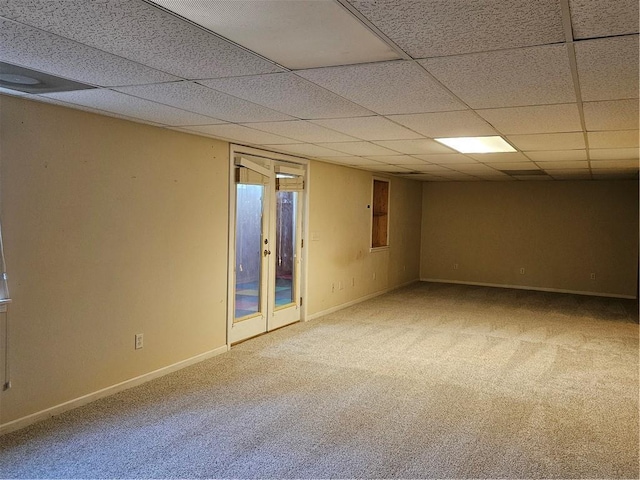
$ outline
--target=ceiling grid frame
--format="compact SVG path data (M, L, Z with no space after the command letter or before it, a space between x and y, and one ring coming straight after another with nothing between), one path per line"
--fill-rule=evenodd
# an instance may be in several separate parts
M572 23L569 0L560 0L562 15L562 19L566 39L568 58L572 76L576 97L577 106L583 133L586 150L587 160L589 168L589 174L593 179L593 173L591 167L591 161L589 151L589 141L587 131L580 83L576 58Z
M629 176L637 178L637 168L632 166L634 162L615 158L616 156L625 157L633 154L635 148L634 138L637 138L637 132L630 123L633 110L629 105L637 102L637 98L631 98L632 102L617 101L611 100L593 101L589 105L585 105L583 100L576 51L575 42L584 40L591 41L597 41L590 37L582 37L578 40L574 40L571 6L571 2L577 2L583 5L590 2L597 3L602 0L545 0L549 3L556 3L560 8L561 16L560 21L564 38L561 43L566 46L566 55L569 67L571 84L575 95L575 102L584 146L581 150L587 158L589 178L595 179L592 154L597 155L598 169L598 179L606 174L607 168L611 168L612 176ZM203 27L197 23L174 13L156 4L151 0L130 0L140 2L159 10L203 31L223 41L279 68L279 72L260 74L233 75L221 78L255 77L261 75L269 75L288 74L319 89L326 91L328 95L336 97L355 106L370 111L371 115L348 117L334 117L308 118L304 115L297 115L292 111L285 112L259 102L259 103L235 94L213 88L198 81L207 79L189 78L173 74L123 56L119 56L106 50L100 50L95 47L55 33L30 25L10 19L9 20L29 28L35 28L49 35L55 35L84 47L88 47L142 66L176 78L175 80L160 82L154 84L187 82L192 82L235 99L240 102L267 109L289 118L278 120L247 120L219 118L211 113L199 113L212 119L212 123L208 123L200 125L176 125L177 129L191 133L198 134L198 132L184 127L198 127L230 125L234 125L238 128L246 128L248 132L256 132L252 139L251 135L241 142L253 147L278 149L278 144L266 144L255 141L255 139L266 138L263 134L269 133L269 125L263 127L266 129L252 128L251 123L280 123L297 121L311 123L315 120L346 119L362 119L372 117L379 118L391 123L405 131L415 132L417 139L432 140L433 137L420 132L420 129L412 128L400 122L401 118L392 118L406 114L381 114L366 107L359 102L355 102L350 98L312 81L297 73L297 69L290 69L216 33L209 29ZM440 80L421 61L425 58L413 58L378 26L355 7L357 0L332 0L341 6L346 13L354 17L372 33L386 44L400 56L402 60L390 60L394 62L406 62L419 67L429 81L435 85L463 107L463 110L439 110L435 112L424 112L430 114L458 112L469 113L498 133L521 154L528 156L527 151L522 149L512 142L508 137L517 136L521 137L529 143L534 142L533 138L541 137L536 142L541 142L544 135L561 134L560 130L552 130L548 134L536 133L506 133L484 117L466 101L453 91L448 83ZM445 177L450 177L449 172L459 177L458 173L466 168L472 176L471 170L478 172L485 169L478 166L483 165L494 171L497 176L504 176L500 169L500 163L509 163L507 162L489 161L489 156L478 159L463 155L462 158L469 158L469 163L446 163L445 155L449 155L452 160L457 155L461 155L452 150L447 154L409 154L408 158L415 158L417 168L422 164L438 166L444 169L438 172L434 170L432 176L437 176L439 172ZM574 150L564 149L570 144L563 144L563 150L552 151L551 149L541 149L538 143L533 150L532 156L537 158L528 157L541 171L549 174L553 162L560 162L562 158L575 158L580 155ZM367 165L362 163L368 161L375 162L375 155L368 158L364 155L354 155L352 163L361 165L350 165L344 153L337 151L335 156L324 158L320 155L305 155L310 158L318 158L330 161L331 158L341 158L339 162L331 162L366 169ZM519 50L530 47L523 45L515 47L504 44L485 49L481 43L473 46L473 53L461 53L445 55L451 57L461 57L465 55L492 52L502 52L510 50ZM149 102L149 105L156 104L167 108L166 112L175 111L178 117L180 117L179 111L185 112L185 118L188 118L188 114L197 114L192 118L197 119L198 112L173 104L147 98L143 96L132 95L144 102ZM300 143L290 144L299 146L308 145L310 151L317 147L315 151L320 152L322 148L327 148L328 144L341 142L328 142L320 136L315 142L309 141L315 137L308 137L303 141L284 135L280 135L284 140ZM384 159L384 155L378 155L382 163L393 162L394 158L404 165L411 166L410 160L404 157L406 153L386 147L397 154ZM155 85L151 83L140 83L138 84L114 85L105 86L100 89L122 94L118 89L122 88ZM120 117L167 128L175 127L162 122L154 122L153 119L133 118L120 112ZM613 36L626 36L638 40L638 29L636 25L635 31L629 31L629 21L625 19L626 31ZM372 149L377 142L394 141L393 134L389 134L389 140L372 136L363 143L370 143ZM592 152L594 145L590 141L589 135L602 139L599 148L600 152ZM89 105L73 104L66 103L74 108L104 112L98 108L93 108ZM627 120L614 122L612 115L619 110L626 115ZM338 128L334 129L323 125L324 128L336 133L336 140L341 135L353 136ZM596 124L594 115L596 111L606 112L608 116ZM491 0L491 4L496 5L507 3L511 0ZM401 170L392 163L388 163L389 171ZM105 111L107 115L118 116L118 112L112 111ZM477 174L476 179L487 179L487 175ZM24 98L31 98L37 100L37 95L23 95ZM353 137L352 143L362 142L360 138ZM416 169L415 173L407 175L418 175L425 173ZM588 130L586 125L591 122L592 131ZM608 19L609 23L615 26L615 20ZM376 61L369 64L376 65L384 62ZM623 0L624 5L630 4L630 0ZM398 3L394 0L389 0L389 4ZM237 142L234 138L226 138L230 141ZM285 144L282 144L282 150L285 151ZM41 0L23 0L28 2ZM531 142L527 139L527 135L531 137ZM520 0L513 0L521 5ZM361 63L356 65L367 65L367 63ZM163 120L161 116L155 120ZM51 104L53 99L47 99ZM0 12L0 19L4 18ZM0 52L0 61L3 60ZM536 106L529 103L527 106ZM610 123L603 124L604 120ZM559 160L550 160L557 157ZM488 108L501 108L493 106ZM587 14L593 14L589 10ZM77 80L71 76L71 80ZM589 106L589 112L585 111ZM164 122L169 121L165 117ZM215 138L215 135L207 135ZM139 114L143 115L142 109ZM611 145L617 147L612 149ZM466 25L460 28L467 28ZM607 160L610 156L612 160ZM430 160L429 155L433 156ZM10 2L15 0L6 0ZM627 132L622 136L623 132Z

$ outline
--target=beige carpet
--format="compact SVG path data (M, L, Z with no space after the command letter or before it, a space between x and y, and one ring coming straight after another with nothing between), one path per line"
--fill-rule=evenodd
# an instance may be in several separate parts
M234 347L231 352L0 438L0 477L131 478L635 478L639 477L638 426L638 309L634 301L488 288L420 283L310 322L291 326Z

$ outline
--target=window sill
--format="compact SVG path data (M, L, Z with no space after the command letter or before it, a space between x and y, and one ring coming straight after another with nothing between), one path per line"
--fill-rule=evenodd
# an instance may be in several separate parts
M378 252L382 251L389 250L389 245L385 245L387 246L373 247L372 247L369 249L370 253Z

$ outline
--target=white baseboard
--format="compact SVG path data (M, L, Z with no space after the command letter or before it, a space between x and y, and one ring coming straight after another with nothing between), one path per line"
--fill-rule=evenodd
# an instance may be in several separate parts
M428 282L441 283L456 284L491 287L514 289L539 291L559 293L564 293L581 295L592 296L616 298L635 299L635 296L596 292L559 289L540 287L517 285L497 284L480 282L462 281L444 279L422 278L419 281Z
M397 289L410 285L420 280L416 279L396 286L381 290L342 304L317 312L305 318L305 322L306 321L312 320L335 312L354 305Z
M0 435L15 431L37 422L43 420L89 403L99 399L139 385L210 358L219 355L228 351L230 346L224 345L215 349L162 368L153 371L130 379L63 403L26 416L0 425Z

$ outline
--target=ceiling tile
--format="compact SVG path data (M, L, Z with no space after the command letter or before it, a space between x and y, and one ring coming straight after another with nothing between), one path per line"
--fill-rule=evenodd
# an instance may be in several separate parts
M288 153L302 155L319 158L344 157L344 153L320 146L311 144L290 144L288 145L278 145L277 147L273 147Z
M451 169L465 173L474 174L495 174L499 173L496 169L486 165L477 163L475 164L461 164L451 165Z
M301 142L334 142L357 141L358 139L323 127L306 121L298 120L293 121L258 123L250 123L245 126L271 133L284 136L295 139Z
M379 114L389 114L461 110L465 107L429 77L424 70L413 62L405 61L396 61L362 65L354 65L298 71L297 74L327 89Z
M389 140L412 139L419 139L424 138L419 134L414 132L392 122L383 117L376 116L374 117L365 117L334 119L318 120L312 122L316 124L363 140Z
M490 108L514 106L567 103L576 101L575 93L566 45L556 44L510 50L496 51L442 58L434 58L420 61L431 73L455 94L473 108Z
M498 134L487 122L471 111L462 111L412 114L406 115L394 115L388 116L389 119L429 137L450 137L473 136L496 135Z
M560 150L558 151L553 150L549 151L538 151L524 152L525 155L532 160L538 162L574 161L580 161L587 160L586 150Z
M413 180L422 181L446 181L445 179L433 175L421 173L422 174L416 174L398 175L401 177Z
M586 127L588 131L638 129L638 99L632 100L625 100L594 102L587 102L583 103Z
M294 140L249 128L240 125L230 124L224 124L222 125L213 125L191 126L183 127L184 130L195 132L239 142L245 142L260 145L271 145L292 144L297 142Z
M528 134L526 135L508 135L507 140L522 151L555 150L585 149L584 134L581 132L571 132L569 133Z
M334 163L339 163L349 165L356 165L360 166L375 165L381 163L367 158L355 156L335 156L331 157L317 157L324 160Z
M499 180L504 180L512 178L509 175L494 169L486 171L482 171L472 172L473 175L484 180L492 180L490 181Z
M120 0L99 1L73 0L22 0L15 2L3 2L0 11L0 15L59 35L113 54L183 78L195 79L276 72L283 70L258 56L171 14L142 1Z
M193 82L179 82L131 87L117 88L118 91L164 104L221 119L230 122L270 121L289 120L289 116L252 103L213 90Z
M606 131L588 132L587 134L590 148L616 148L639 147L639 130L622 130L620 131Z
M465 155L461 154L430 154L428 155L413 155L413 157L423 160L427 162L446 165L446 164L463 163L472 163L477 162L473 159Z
M536 162L541 169L552 171L558 170L581 169L587 169L587 171L589 167L588 163L585 159L584 161L554 161Z
M372 112L309 82L291 73L284 73L280 74L261 75L211 80L199 82L204 85L217 90L288 114L301 119L311 119L365 116L372 115Z
M341 166L349 167L353 167L354 165L349 164L341 159L343 157L330 157L326 159L322 159L318 160L324 163L333 164Z
M620 35L638 32L638 21L639 15L638 0L569 0L574 38L578 39L585 38L602 37Z
M422 163L420 164L409 164L404 167L409 168L414 171L427 172L437 174L440 172L452 172L452 169L439 165Z
M552 169L541 167L544 168L548 175L555 177L559 176L578 175L590 175L590 171L586 165L581 168L572 168Z
M639 159L639 150L636 146L631 148L602 149L589 149L589 155L591 160L607 160L630 159Z
M466 173L449 170L447 171L433 172L433 174L442 177L446 178L453 181L470 181L478 179L472 175Z
M613 169L623 169L638 170L640 165L638 159L621 159L619 160L603 160L595 161L591 162L591 166L592 170Z
M502 153L495 153L473 154L467 154L480 162L487 163L515 162L529 162L529 159L519 152L504 152Z
M639 54L638 35L622 37L607 38L575 42L575 49L578 73L583 101L626 99L638 97L639 70Z
M176 77L133 62L43 31L0 18L0 61L23 66L61 77L100 86L109 86L139 84L178 80Z
M535 163L531 162L519 162L515 163L495 163L491 164L495 169L508 171L511 170L535 170L539 169Z
M497 129L504 134L554 133L563 132L581 131L581 124L577 104L560 104L558 105L549 105L478 110L478 113Z
M118 113L109 112L95 108L89 107L82 105L70 103L60 100L40 95L31 94L24 97L34 100L54 105L58 105L67 108L71 108L96 114L110 117L119 118L124 120L153 125L158 126L157 122L152 122L131 117ZM179 129L183 127L170 127L171 129Z
M421 58L561 42L564 38L560 6L558 0L511 0L507 2L500 0L436 0L427 2L419 0L347 0L370 21L405 51L414 58Z
M505 174L493 176L484 175L480 176L480 178L491 181L516 181L516 179L515 178Z
M234 0L198 1L152 0L156 3L244 47L291 69L381 61L399 58L398 54L367 28L337 2L309 0L283 1L240 1Z
M319 144L320 146L339 151L339 152L362 156L381 155L395 155L393 151L375 144L367 142L341 142L337 143L325 143Z
M220 120L134 97L121 93L103 89L93 89L68 92L53 93L42 95L66 102L94 108L101 110L170 126L219 124L224 122Z
M546 181L553 180L553 178L547 175L542 174L544 175L513 175L513 177L519 180L528 181Z
M422 175L426 177L431 177L424 180L422 181L431 182L452 182L456 181L455 179L451 179L428 174Z
M405 165L415 164L420 161L413 157L406 155L383 155L381 156L375 156L365 157L369 159L389 164L396 165L404 164Z
M369 165L361 167L368 170L385 172L389 173L404 172L411 172L411 170L403 166L391 165L386 165L380 164L378 165Z
M411 155L420 154L449 154L454 153L454 151L435 141L430 139L420 139L416 140L399 140L375 141L374 143L383 147L391 149L397 152Z

